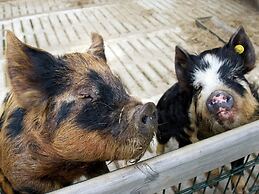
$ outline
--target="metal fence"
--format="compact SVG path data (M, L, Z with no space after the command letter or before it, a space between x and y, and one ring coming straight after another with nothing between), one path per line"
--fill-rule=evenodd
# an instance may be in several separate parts
M208 174L205 181L197 182L197 177L194 178L192 182L192 186L185 188L182 187L182 183L179 183L177 188L173 188L176 194L181 194L202 193L224 193L222 194L229 193L236 193L237 187L241 178L240 173L242 172L246 172L244 173L245 179L245 184L243 190L248 192L249 193L254 193L259 192L259 186L258 181L259 181L258 177L259 177L258 167L255 166L259 164L259 157L258 153L257 155L253 153L253 154L247 156L245 160L244 164L235 169L230 169L226 166L222 166L220 169L220 173L217 177L211 178L210 177L210 173L208 173ZM235 175L239 176L238 177L238 181L235 185L231 185L231 178ZM163 193L166 193L166 190L164 190Z

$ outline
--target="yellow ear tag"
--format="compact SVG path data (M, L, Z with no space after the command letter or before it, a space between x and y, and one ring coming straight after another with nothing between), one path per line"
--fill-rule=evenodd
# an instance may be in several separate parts
M242 54L244 51L244 47L241 45L236 45L234 48L235 52L239 54Z

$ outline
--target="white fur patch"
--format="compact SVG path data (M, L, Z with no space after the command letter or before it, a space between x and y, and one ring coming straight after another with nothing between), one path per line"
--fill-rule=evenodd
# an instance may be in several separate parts
M64 100L65 102L69 103L76 100L76 97L72 95L68 95Z
M210 54L206 54L203 58L203 59L209 66L205 69L204 70L200 69L195 69L193 76L194 83L194 87L198 87L197 88L202 85L203 89L202 91L203 95L208 96L215 90L225 84L220 80L219 76L219 72L218 72L220 68L224 63L224 61L222 61L215 55Z

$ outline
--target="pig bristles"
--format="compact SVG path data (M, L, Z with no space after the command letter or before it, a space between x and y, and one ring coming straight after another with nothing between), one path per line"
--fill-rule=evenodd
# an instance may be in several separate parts
M99 103L104 105L108 107L112 110L114 110L112 107L107 104L103 102L99 102Z
M119 118L119 124L120 124L123 112L123 111L125 107L123 106L120 113Z
M133 143L136 150L140 150L140 152L134 159L130 160L126 160L125 163L129 162L130 163L135 163L139 161L141 159L145 152L147 148L147 147L145 148L140 145L139 146L140 142L138 140L137 142L135 138L134 138L131 143Z

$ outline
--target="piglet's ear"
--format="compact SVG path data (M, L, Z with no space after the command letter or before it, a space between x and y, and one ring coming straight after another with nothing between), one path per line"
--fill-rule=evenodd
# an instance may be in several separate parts
M97 33L92 33L91 36L92 41L92 45L90 47L88 51L88 53L93 55L97 58L104 60L106 63L106 58L104 49L104 45L102 36Z
M58 83L65 83L57 78L60 76L58 76L62 68L59 69L59 65L55 57L49 53L39 49L30 46L23 43L11 32L7 31L6 37L7 45L6 53L7 67L8 75L10 79L11 85L19 104L24 107L29 107L34 106L40 104L47 98L57 92L57 90L61 88ZM64 77L64 75L59 77Z
M243 58L245 67L245 73L246 73L252 70L255 66L255 59L256 61L255 51L253 46L243 27L241 25L237 30L231 37L227 45L230 49L232 49ZM237 45L241 45L242 51L240 52L236 51Z
M190 62L191 62L190 55L189 53L180 47L178 46L176 46L175 49L175 70L178 81L180 87L185 90L189 90L188 81L189 80L188 75L189 66L191 65Z

